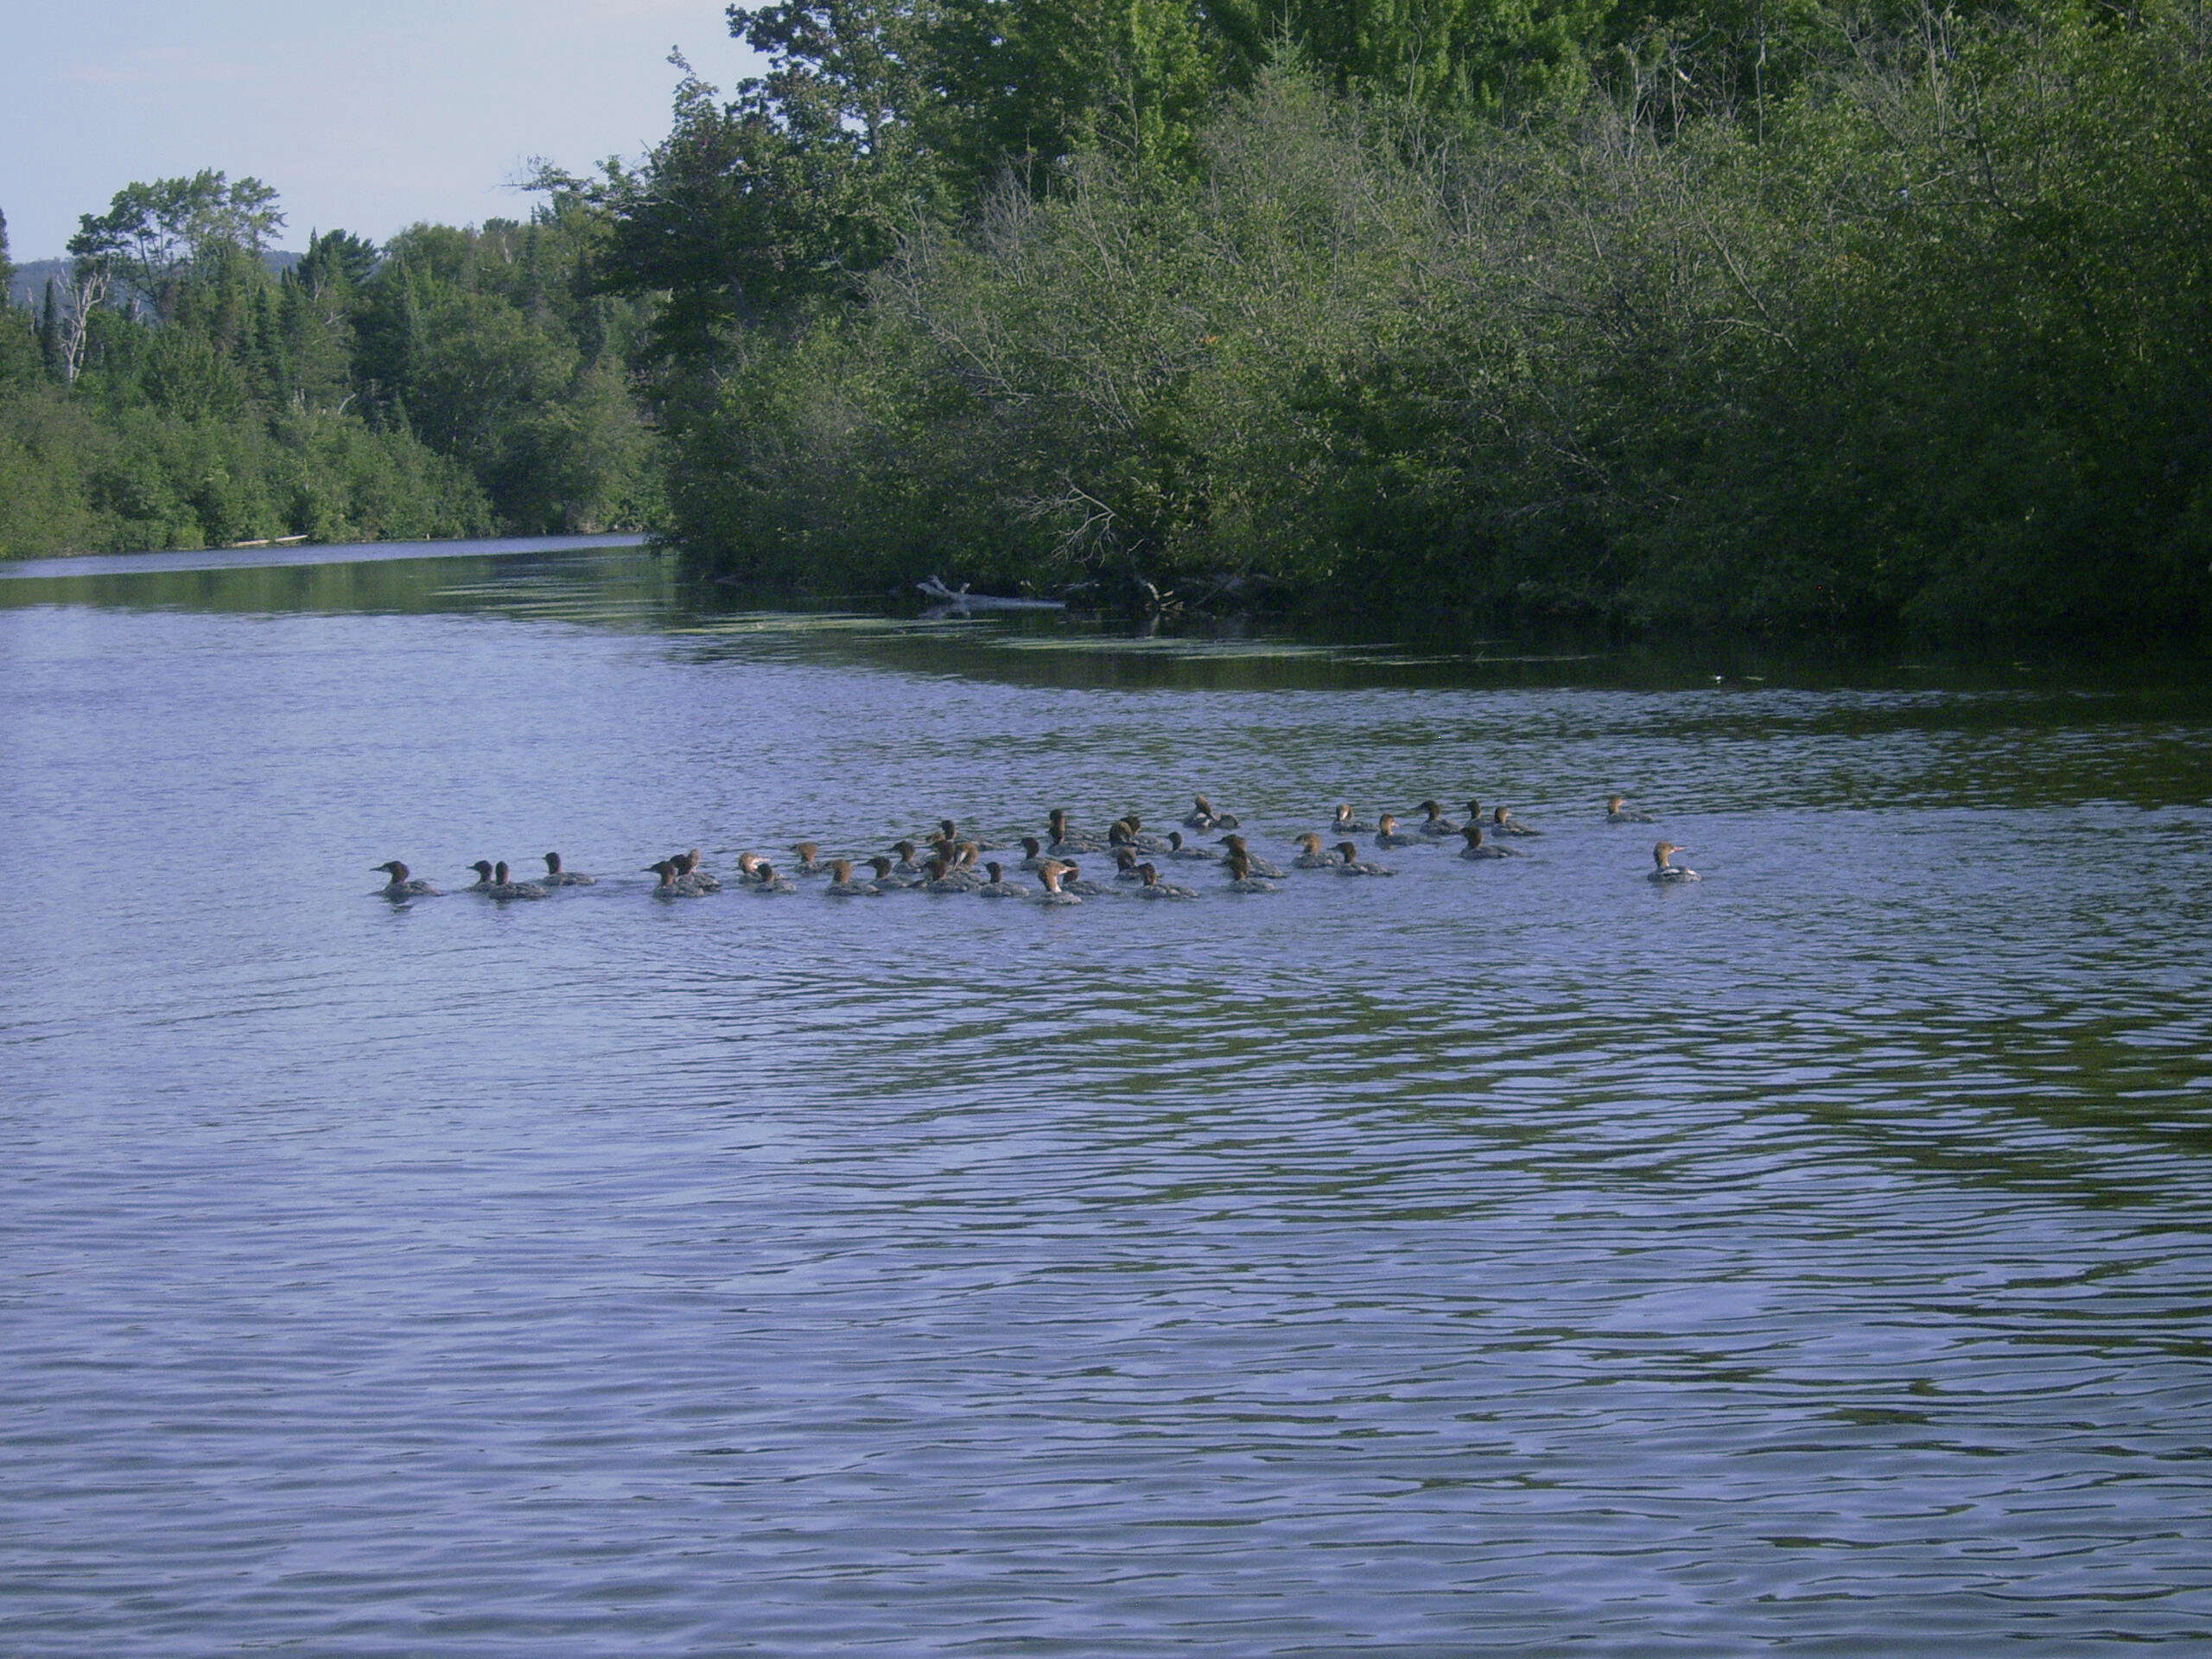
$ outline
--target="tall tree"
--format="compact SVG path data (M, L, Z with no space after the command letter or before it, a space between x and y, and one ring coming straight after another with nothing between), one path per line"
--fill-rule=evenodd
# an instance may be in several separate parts
M273 188L248 175L233 183L219 170L204 169L192 176L131 183L115 194L106 214L84 214L67 249L80 264L91 262L103 267L108 282L122 282L164 318L174 312L183 271L194 262L208 260L227 248L243 251L259 259L285 220Z

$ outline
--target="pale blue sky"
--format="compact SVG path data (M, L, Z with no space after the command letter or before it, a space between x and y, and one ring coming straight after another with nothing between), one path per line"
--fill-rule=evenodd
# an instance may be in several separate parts
M704 78L726 86L754 67L728 32L721 0L41 0L0 10L0 114L10 139L0 161L0 201L17 261L59 255L81 213L101 212L125 183L212 168L259 177L277 189L289 220L280 245L297 249L312 229L343 228L380 242L417 219L460 224L524 214L531 198L504 187L537 155L581 171L610 152L634 157L666 132L675 73L664 59L679 45Z

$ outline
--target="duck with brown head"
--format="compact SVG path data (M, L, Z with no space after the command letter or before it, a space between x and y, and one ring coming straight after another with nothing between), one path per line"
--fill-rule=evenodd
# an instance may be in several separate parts
M1096 836L1077 830L1071 824L1066 809L1055 808L1049 814L1049 835L1047 850L1056 855L1074 853L1105 851L1105 843Z
M976 890L979 897L993 899L1023 898L1029 896L1031 890L1026 884L1007 880L1001 864L995 861L985 863L985 868L989 879Z
M918 887L919 880L901 876L896 874L893 861L887 855L878 855L865 861L873 872L870 884L880 893L885 893L913 890Z
M1628 809L1624 796L1615 794L1607 797L1605 822L1610 824L1649 823L1655 821L1650 814Z
M701 868L702 856L701 849L695 847L683 853L672 855L671 861L677 866L679 877L693 884L699 893L720 892L722 885L718 878Z
M1063 889L1064 871L1075 868L1048 860L1039 868L1039 874L1043 889L1037 900L1040 905L1047 906L1073 906L1084 903L1082 898Z
M1419 810L1425 814L1423 820L1414 826L1414 834L1433 840L1441 840L1459 833L1460 826L1454 823L1446 817L1441 804L1433 798L1421 803Z
M1357 844L1348 841L1337 843L1338 861L1334 867L1336 873L1342 876L1388 876L1395 874L1389 868L1371 861L1361 860Z
M561 854L550 852L542 855L547 866L546 874L541 879L542 884L550 888L569 886L595 885L595 876L567 869L563 866Z
M1251 851L1242 833L1231 832L1219 837L1219 844L1226 849L1228 856L1243 854L1247 860L1252 874L1262 878L1278 880L1285 878L1285 872L1272 861Z
M1227 861L1228 890L1236 894L1255 894L1280 892L1277 883L1253 874L1249 854L1238 850L1230 853Z
M1070 861L1060 871L1060 885L1063 891L1081 898L1121 898L1128 895L1131 888L1110 883L1101 883L1084 875L1079 864Z
M1338 861L1336 854L1324 850L1320 834L1314 832L1306 832L1295 838L1294 843L1301 849L1293 861L1293 867L1300 869L1315 870L1332 868Z
M1135 896L1140 899L1158 900L1177 900L1195 899L1199 896L1195 889L1160 880L1155 866L1145 861L1138 866L1140 884L1134 891Z
M376 868L378 871L388 874L388 882L378 891L378 895L396 901L426 896L441 896L441 892L426 880L411 877L407 866L397 861L391 861Z
M1415 837L1399 830L1395 816L1388 812L1379 815L1375 841L1378 847L1388 849L1414 845Z
M645 868L645 872L654 874L659 878L653 892L656 898L664 899L702 896L709 889L700 885L698 878L685 872L677 859L664 859Z
M931 861L927 877L921 885L924 892L935 894L970 894L982 885L982 878L974 872L958 868L941 857Z
M1483 827L1479 823L1470 823L1461 830L1467 843L1459 855L1465 861L1489 861L1526 856L1517 849L1510 849L1485 840Z
M493 883L487 891L490 897L499 901L543 899L548 896L548 890L541 884L527 881L517 881L512 879L508 865L502 860L494 865Z
M836 859L829 861L827 870L830 879L824 888L825 896L840 898L881 895L883 890L872 880L855 879L851 861ZM889 861L884 860L884 864L887 869Z
M1527 837L1539 836L1543 832L1515 819L1510 808L1501 804L1493 808L1489 833L1494 836L1507 836Z
M1662 840L1655 844L1653 854L1655 868L1647 874L1648 880L1658 885L1677 885L1700 881L1701 878L1695 871L1673 865L1671 860L1674 854L1688 849L1670 842Z

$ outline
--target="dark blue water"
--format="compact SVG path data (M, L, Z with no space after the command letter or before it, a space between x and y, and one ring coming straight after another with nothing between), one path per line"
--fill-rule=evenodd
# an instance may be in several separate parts
M2205 1295L2212 1121L2212 708L2194 687L1901 670L1745 677L1288 642L1115 639L1071 623L697 614L649 555L591 555L10 582L0 616L0 1647L11 1655L1446 1654L2081 1653L2212 1645L2212 1323ZM657 903L639 867L674 849L872 851L949 813L993 833L1137 810L1164 827L1203 789L1275 857L1332 806L1501 800L1547 833L1507 865L1405 849L1388 881L1295 874L1280 894L1172 905L721 895ZM372 899L385 858L456 887L478 856L534 868L549 848L602 880L538 904ZM1643 879L1661 832L1706 879L1668 890ZM1618 788L1662 822L1609 827L1598 803Z

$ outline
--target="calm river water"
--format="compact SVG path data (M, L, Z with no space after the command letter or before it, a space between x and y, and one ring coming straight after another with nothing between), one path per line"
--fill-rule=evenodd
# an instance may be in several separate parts
M2212 699L2184 677L2113 683L2042 670L1788 671L1106 635L1070 623L692 613L653 555L601 547L520 556L0 581L0 1647L11 1656L1317 1655L2067 1654L2212 1645ZM1094 828L1131 808L1166 828L1203 789L1275 857L1332 806L1502 800L1547 834L1496 866L1408 848L1389 881L1294 874L1279 895L1068 908L926 897L652 899L640 866L676 849L873 850L946 814L1018 834L1059 804ZM549 848L601 880L538 905L372 898L385 858L456 888L479 856L535 869ZM1687 845L1697 887L1645 881L1656 833ZM1601 822L1613 789L1660 817L1656 830Z

